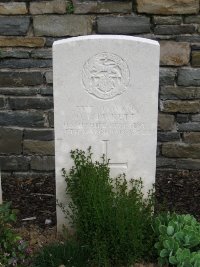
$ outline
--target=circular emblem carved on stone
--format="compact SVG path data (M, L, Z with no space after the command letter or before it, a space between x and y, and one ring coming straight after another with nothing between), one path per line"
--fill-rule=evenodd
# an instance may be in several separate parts
M122 94L126 89L129 83L130 75L129 69L127 64L122 58L117 55L110 53L104 52L94 56L87 60L83 67L82 75L82 79L85 90L90 94L100 99L105 100L111 99L117 96Z

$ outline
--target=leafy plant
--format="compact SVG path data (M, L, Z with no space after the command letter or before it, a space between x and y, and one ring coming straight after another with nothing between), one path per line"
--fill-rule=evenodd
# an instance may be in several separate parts
M90 149L86 152L77 149L71 152L71 156L74 161L74 165L68 173L63 168L63 175L65 178L67 185L66 193L71 199L68 207L63 207L67 218L71 220L72 227L75 228L77 238L82 246L83 244L90 253L90 261L96 266L128 266L137 261L151 258L153 254L154 234L151 224L153 215L152 216L153 199L151 191L145 200L142 191L143 185L141 180L132 180L129 184L126 180L125 174L115 179L110 178L109 162L105 160L104 155L101 162L93 162L92 158L92 154Z
M159 255L159 261L161 265L170 263L179 267L196 267L200 266L200 225L195 218L191 215L182 215L172 214L168 213L168 214L158 216L155 222L155 232L159 234L158 241L155 245Z
M11 204L12 203L8 202L0 205L0 262L2 266L7 266L5 267L12 266L28 266L24 264L28 258L31 251L30 250L27 243L19 236L13 231L12 227L12 223L16 221L16 217L15 213L11 210Z
M73 14L74 12L74 6L72 0L68 0L67 3L67 11L66 9L67 14Z
M33 266L36 267L56 267L60 266L71 267L81 267L88 266L89 262L88 261L88 254L85 248L86 247L81 246L76 242L72 240L68 240L67 242L61 243L53 244L46 247L40 252L36 255L34 261Z

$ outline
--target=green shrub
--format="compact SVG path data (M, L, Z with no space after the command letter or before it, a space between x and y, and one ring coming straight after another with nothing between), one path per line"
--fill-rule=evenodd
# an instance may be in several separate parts
M84 267L89 266L88 257L87 251L86 251L85 247L81 247L76 241L70 240L63 243L58 244L60 243L50 245L46 247L40 252L36 255L34 261L33 266L36 267L57 267L61 266L70 267Z
M142 191L142 180L133 180L129 183L126 181L125 174L115 179L110 178L108 162L102 156L102 163L92 161L92 154L89 148L87 153L81 150L77 150L71 151L71 156L74 161L74 165L68 174L64 168L63 172L67 185L66 193L71 199L68 208L64 207L66 217L71 219L71 225L75 228L77 237L81 245L85 245L90 253L90 259L95 266L128 266L137 261L149 260L153 256L154 238L154 233L151 226L152 220L152 212L153 202L152 191L145 200Z
M19 236L13 231L11 224L16 221L16 217L15 213L11 210L11 203L9 202L0 205L0 266L6 266L4 267L13 266L27 266L27 260L31 251L28 247L27 243Z
M159 236L158 241L155 245L158 252L159 257L159 261L161 265L167 264L169 263L179 267L200 267L200 224L193 216L189 215L179 215L175 214L167 214L158 216L155 222L155 231Z

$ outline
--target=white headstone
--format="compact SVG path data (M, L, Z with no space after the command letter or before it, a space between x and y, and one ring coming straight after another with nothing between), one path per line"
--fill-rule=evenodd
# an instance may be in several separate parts
M96 35L71 38L55 42L53 46L53 63L54 97L55 139L56 173L56 189L57 199L63 203L66 202L65 190L66 184L61 172L62 167L69 171L73 163L70 157L70 150L78 148L86 150L90 145L97 160L105 153L110 160L111 175L117 175L121 173L126 173L128 179L141 177L144 181L145 191L149 189L155 181L157 130L159 63L159 46L158 42L146 39L127 36L111 36ZM57 214L58 230L65 221L63 214L58 207Z

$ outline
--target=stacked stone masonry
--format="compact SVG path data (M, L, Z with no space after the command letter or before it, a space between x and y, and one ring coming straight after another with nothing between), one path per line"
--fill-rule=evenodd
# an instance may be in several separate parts
M53 102L52 53L51 49L53 41L74 36L93 34L123 34L148 38L159 41L161 46L158 133L157 166L157 178L156 185L158 198L161 202L166 200L171 208L177 209L182 212L190 212L198 216L200 212L200 151L200 25L199 0L136 0L132 2L128 0L88 1L80 0L66 1L68 0L36 1L26 0L22 1L0 1L0 159L2 174L3 196L5 200L12 200L15 206L20 209L22 217L33 216L43 201L47 201L47 209L39 211L38 222L42 223L46 215L55 218L54 160ZM26 201L37 204L29 211L22 205ZM40 193L41 199L37 198Z

